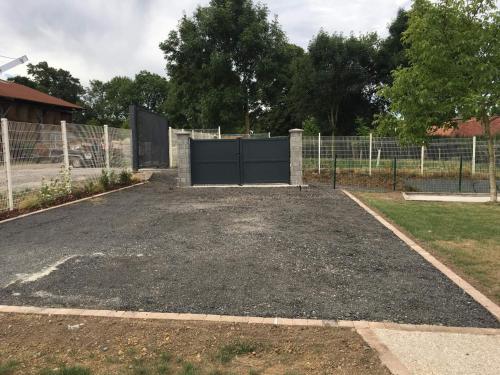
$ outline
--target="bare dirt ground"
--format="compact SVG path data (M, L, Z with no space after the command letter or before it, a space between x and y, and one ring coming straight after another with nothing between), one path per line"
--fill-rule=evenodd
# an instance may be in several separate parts
M52 369L78 365L91 369L93 375L103 374L191 374L195 375L216 374L285 374L289 375L312 374L390 374L381 364L376 354L354 330L337 328L299 327L221 323L128 320L102 318L0 314L0 366L10 361L16 361L15 370L12 374L38 374L45 368Z

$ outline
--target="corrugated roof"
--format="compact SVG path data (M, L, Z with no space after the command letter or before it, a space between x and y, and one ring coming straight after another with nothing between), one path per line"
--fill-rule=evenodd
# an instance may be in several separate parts
M0 97L4 97L29 101L47 104L62 107L76 109L82 109L82 107L39 91L23 85L11 82L0 80Z

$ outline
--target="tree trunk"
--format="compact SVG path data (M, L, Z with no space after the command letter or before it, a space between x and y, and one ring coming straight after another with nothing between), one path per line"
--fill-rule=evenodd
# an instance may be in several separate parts
M489 116L483 114L481 121L487 137L488 156L489 162L489 174L490 196L490 202L497 202L497 196L496 173L496 165L494 144L493 139L493 135L491 131L490 120Z

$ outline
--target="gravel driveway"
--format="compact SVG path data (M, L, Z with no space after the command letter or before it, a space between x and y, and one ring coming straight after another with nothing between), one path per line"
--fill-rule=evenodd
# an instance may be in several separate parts
M400 240L343 194L326 186L303 189L291 188L206 188L178 189L174 187L173 172L153 176L151 183L88 201L0 225L1 254L0 275L0 304L13 304L220 314L384 321L462 326L499 327L498 321ZM45 269L59 261L57 269Z

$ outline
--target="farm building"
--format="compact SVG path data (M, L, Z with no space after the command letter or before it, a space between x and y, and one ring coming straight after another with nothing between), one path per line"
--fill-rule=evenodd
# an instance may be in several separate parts
M484 135L484 131L481 124L478 120L473 118L473 119L459 123L457 127L448 129L440 128L436 129L432 134L433 136L446 137L471 137L475 136L479 137ZM500 135L500 116L495 116L491 118L491 130L494 135Z
M83 109L79 106L26 86L17 83L0 80L0 117L5 118L11 121L32 123L59 124L63 120L71 122L74 111Z

